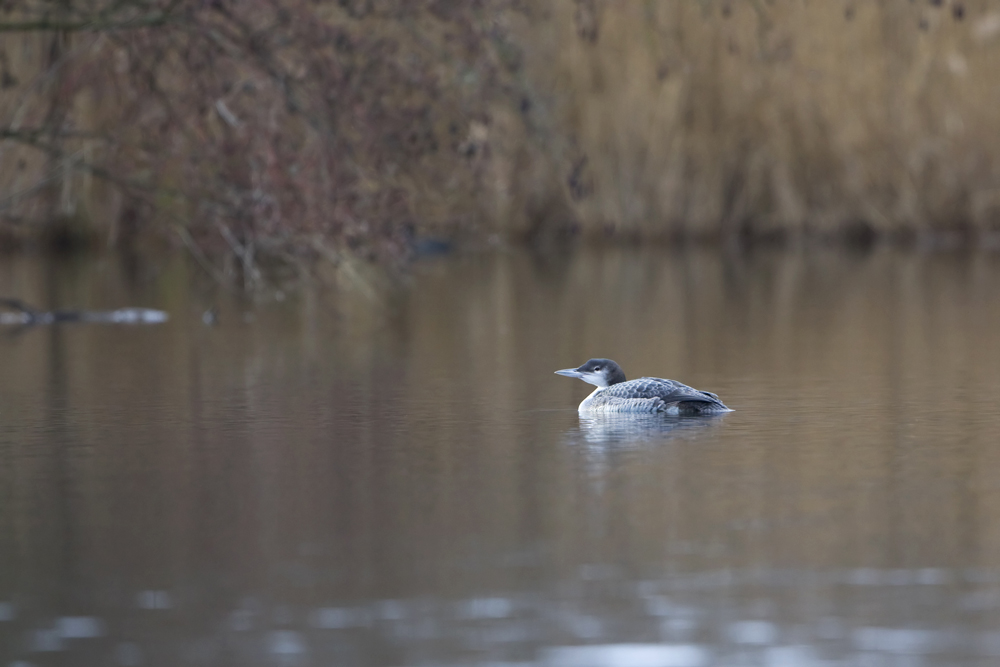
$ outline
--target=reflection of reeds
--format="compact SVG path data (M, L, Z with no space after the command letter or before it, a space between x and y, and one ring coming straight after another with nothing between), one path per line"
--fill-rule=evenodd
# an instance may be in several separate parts
M350 604L372 597L472 595L573 581L584 565L612 563L631 573L751 571L790 567L835 572L842 568L1000 568L1000 454L996 434L1000 265L989 254L908 254L890 250L855 255L756 252L733 259L703 251L680 254L613 250L547 259L518 252L422 268L408 285L384 291L375 304L354 289L319 290L253 311L253 325L241 317L250 305L235 295L220 294L220 325L207 331L198 321L205 280L175 260L140 286L126 280L128 265L10 261L0 275L0 290L48 307L110 308L130 300L171 310L171 325L147 329L45 328L1 341L0 403L5 421L0 450L0 601L73 585L122 585L124 598L150 588L183 592L227 580L241 595L270 588L304 604ZM589 441L574 409L588 388L550 375L552 370L595 354L613 356L636 374L664 375L716 390L738 411L700 427L608 446ZM294 585L272 574L289 562L323 570L316 586ZM539 576L495 562L541 558Z

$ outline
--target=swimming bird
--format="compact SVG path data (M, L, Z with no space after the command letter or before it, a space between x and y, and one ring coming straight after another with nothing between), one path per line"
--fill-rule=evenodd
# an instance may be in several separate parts
M698 390L673 380L649 377L628 381L618 364L608 359L596 358L575 369L557 370L556 374L580 379L598 387L579 406L579 413L599 412L604 413L661 413L677 415L715 414L733 411L720 401L716 394Z

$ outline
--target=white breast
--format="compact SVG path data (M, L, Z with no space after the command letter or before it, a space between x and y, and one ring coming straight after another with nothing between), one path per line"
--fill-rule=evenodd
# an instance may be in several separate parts
M582 413L590 411L590 406L596 396L606 388L604 387L598 387L586 398L582 401L578 408L578 412Z

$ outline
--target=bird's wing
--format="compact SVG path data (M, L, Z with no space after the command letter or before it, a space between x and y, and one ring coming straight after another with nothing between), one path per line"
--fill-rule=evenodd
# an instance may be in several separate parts
M597 393L591 400L590 409L607 412L658 412L666 410L670 406L688 404L688 407L696 412L711 412L729 410L713 393L700 391L676 381L660 378L645 377L616 384Z
M593 397L589 405L589 410L600 412L654 413L664 410L666 406L659 397L623 397L604 390Z
M646 412L653 413L665 410L669 401L664 398L677 394L674 383L657 378L641 378L613 385L598 393L592 400L591 409L604 412Z
M624 399L647 399L660 398L675 392L675 384L680 384L672 381L655 378L644 377L639 379L624 382L612 385L601 392L603 396Z
M659 388L660 392L658 395L665 404L685 402L704 403L717 408L728 409L714 393L695 389L682 383L670 379L644 377L634 382L643 382L649 385Z

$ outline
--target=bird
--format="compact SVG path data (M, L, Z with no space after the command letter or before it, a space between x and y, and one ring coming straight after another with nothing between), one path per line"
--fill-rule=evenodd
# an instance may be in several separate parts
M718 414L732 411L714 393L698 390L673 380L651 377L643 377L629 382L619 365L610 359L594 358L577 368L554 371L559 375L580 379L598 387L578 406L579 413L663 413L674 415Z

